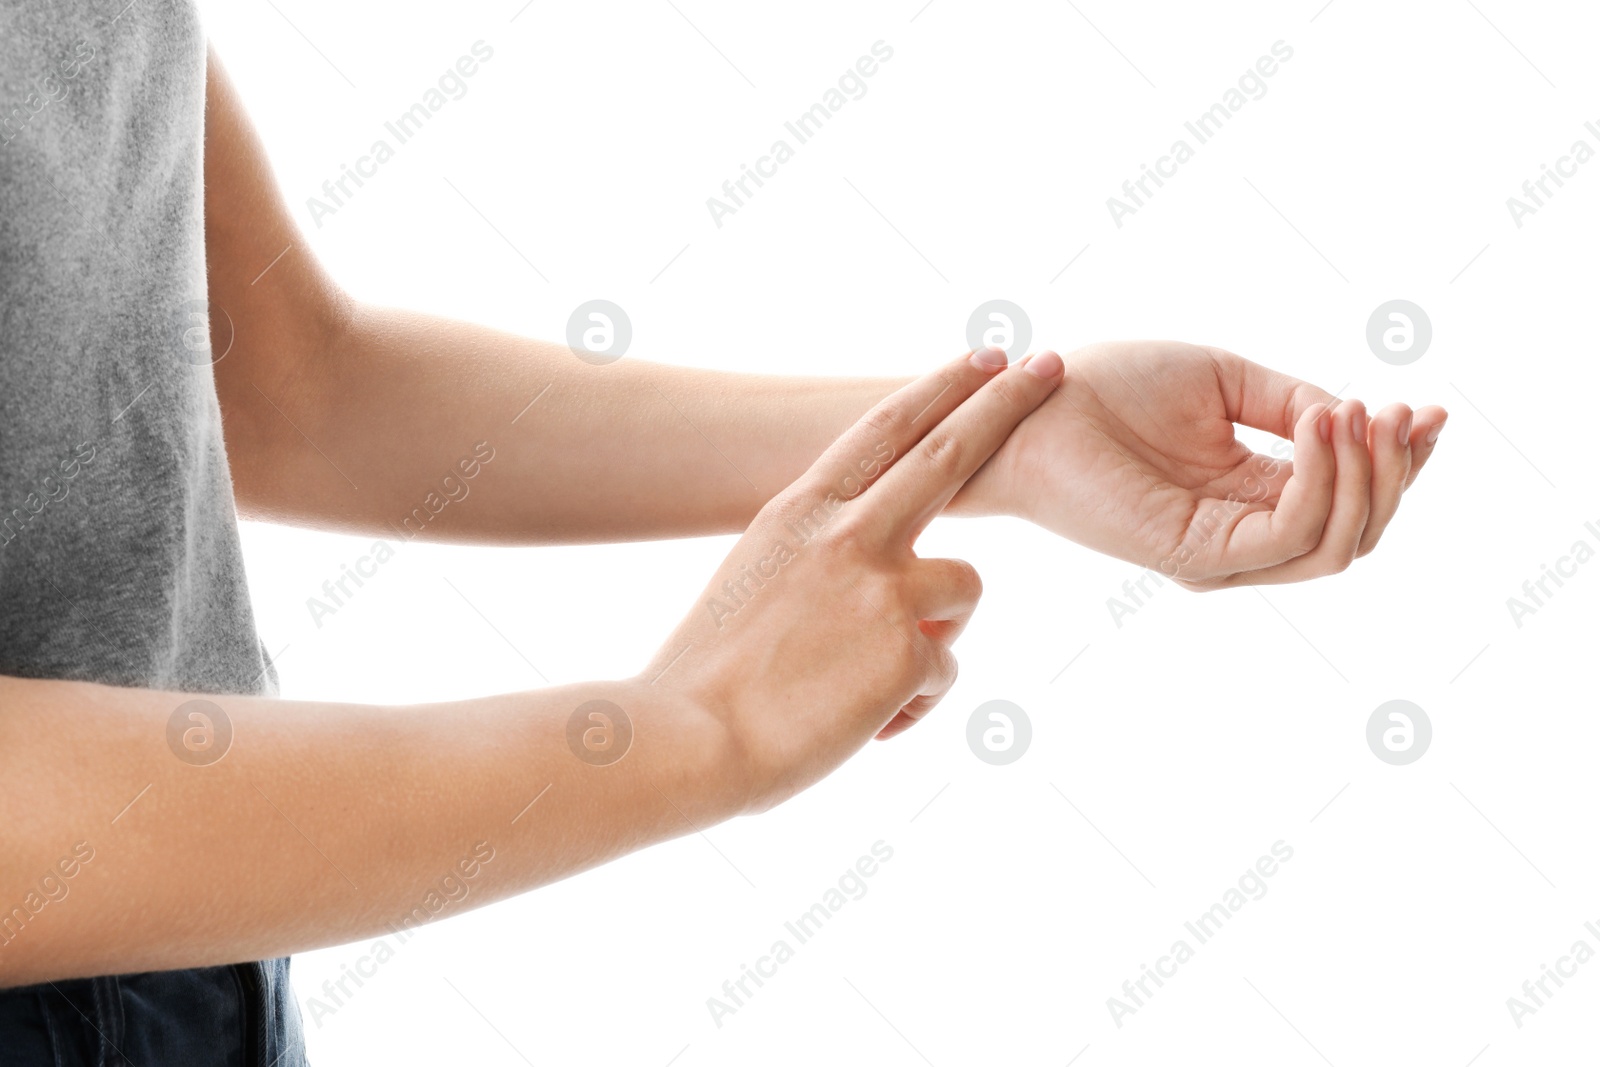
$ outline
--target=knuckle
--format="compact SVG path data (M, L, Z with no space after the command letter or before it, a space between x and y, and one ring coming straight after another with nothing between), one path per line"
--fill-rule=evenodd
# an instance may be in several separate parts
M763 504L747 526L744 536L748 537L755 531L768 531L781 528L795 509L795 487L791 486Z
M832 520L823 532L821 540L828 550L841 555L858 556L866 554L871 546L870 534L859 513L852 510L847 510Z
M946 429L941 429L930 433L924 442L925 459L930 468L940 476L953 477L961 470L965 448L962 440L958 435Z
M806 539L826 535L852 514L849 502L821 481L796 487L796 491L786 495L779 514L782 519L794 525L797 534Z
M772 497L760 508L751 524L752 528L760 526L769 526L783 523L799 511L800 506L801 492L800 483L797 482Z
M1027 390L1019 382L1016 376L1002 376L989 383L989 387L998 401L1007 408L1029 406L1032 402Z
M902 629L905 612L902 603L903 592L898 578L874 568L868 568L851 580L864 600L862 608L869 613L871 621L881 626L887 621L894 629Z
M759 524L773 525L791 522L806 511L808 496L804 482L798 482L773 497L760 509L752 526Z
M898 432L909 420L909 414L904 403L892 398L882 402L867 412L862 418L860 423L862 427L875 433L884 435Z

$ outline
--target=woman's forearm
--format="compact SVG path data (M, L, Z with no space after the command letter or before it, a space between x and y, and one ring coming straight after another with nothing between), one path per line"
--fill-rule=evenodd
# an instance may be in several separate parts
M742 529L771 496L794 480L856 418L900 384L899 380L757 376L691 369L626 359L605 365L588 364L564 345L532 340L481 327L403 311L357 306L323 353L306 361L293 389L271 399L252 397L259 417L233 418L229 446L242 511L278 520L429 539L512 544L611 541L732 532ZM241 438L250 425L263 431Z

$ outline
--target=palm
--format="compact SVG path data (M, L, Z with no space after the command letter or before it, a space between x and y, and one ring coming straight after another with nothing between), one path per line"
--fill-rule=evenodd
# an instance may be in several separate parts
M1089 347L1073 355L1067 378L1048 402L1014 433L1006 447L1016 453L1012 457L1026 513L1047 528L1097 550L1149 566L1169 556L1185 540L1195 516L1229 500L1267 501L1280 480L1265 482L1255 453L1236 438L1227 395L1207 349L1174 342L1130 342Z
M1341 570L1374 547L1432 450L1448 414L1441 408L1393 404L1370 418L1360 401L1340 402L1319 388L1214 348L1164 341L1135 341L1089 346L1068 357L1066 377L1051 398L1019 426L970 488L972 504L1017 514L1089 547L1172 575L1197 588L1298 581ZM1234 435L1237 422L1295 441L1293 462L1286 445L1257 455Z

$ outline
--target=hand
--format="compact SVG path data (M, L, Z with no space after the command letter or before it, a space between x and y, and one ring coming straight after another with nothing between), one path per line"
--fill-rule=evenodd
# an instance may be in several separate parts
M971 492L1088 547L1152 568L1194 589L1293 582L1339 572L1375 546L1432 451L1448 414L1441 408L1392 405L1369 419L1364 406L1214 348L1162 341L1096 344L1070 355L1063 384L1039 410L1022 424L971 486ZM1235 437L1233 423L1246 424L1294 441L1292 460L1286 448L1260 456Z
M768 808L823 777L873 736L891 737L924 716L946 694L957 673L951 646L976 606L982 583L969 563L918 558L912 549L919 534L1027 415L1050 395L1062 376L1062 360L1048 352L1007 370L1003 353L993 350L960 359L900 389L862 417L801 477L762 509L713 578L699 602L641 676L682 694L724 722L748 776L745 811Z

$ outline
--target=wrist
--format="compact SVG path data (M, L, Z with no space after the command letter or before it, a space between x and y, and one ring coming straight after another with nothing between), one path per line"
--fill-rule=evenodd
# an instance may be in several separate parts
M1018 425L980 474L988 476L983 505L990 510L979 513L1007 515L1051 529L1052 493L1058 492L1064 477L1081 477L1083 458L1074 444L1084 429L1084 412L1073 399L1073 391L1079 387L1076 353L1063 355L1064 373L1055 390Z
M1022 468L1028 452L1029 422L1038 416L1036 412L1019 424L1006 441L974 476L965 483L946 507L945 514L967 517L986 517L1001 516L1027 518L1028 489L1032 483Z
M965 517L1019 516L1022 502L1017 495L1013 458L1009 441L957 492L945 509L944 514Z
M659 678L653 681L642 674L626 684L635 706L651 708L648 722L637 724L635 743L651 753L649 774L662 780L685 817L698 828L757 810L755 777L749 747L736 719L710 701Z

